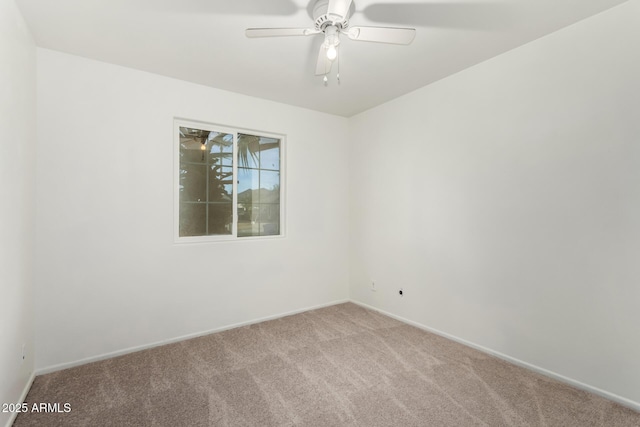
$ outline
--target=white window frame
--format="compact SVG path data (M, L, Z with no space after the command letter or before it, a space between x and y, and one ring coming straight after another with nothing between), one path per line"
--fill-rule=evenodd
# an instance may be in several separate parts
M285 189L286 149L286 135L258 130L240 128L181 118L174 118L174 125L172 142L174 155L173 169L174 185L174 243L238 242L271 239L281 239L285 237L286 211ZM233 213L232 234L226 235L186 236L180 237L179 232L180 188L180 127L185 127L225 133L233 135L233 198L232 207ZM280 143L280 235L237 237L238 218L237 203L238 167L238 152L237 148L238 134L248 134L263 137L278 139Z

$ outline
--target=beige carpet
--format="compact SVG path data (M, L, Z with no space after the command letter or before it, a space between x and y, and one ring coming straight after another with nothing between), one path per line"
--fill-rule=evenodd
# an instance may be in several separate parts
M578 390L453 342L349 303L321 309L160 347L37 377L27 397L27 403L71 403L71 413L26 413L18 416L14 426L378 426L640 426L640 414L597 396Z

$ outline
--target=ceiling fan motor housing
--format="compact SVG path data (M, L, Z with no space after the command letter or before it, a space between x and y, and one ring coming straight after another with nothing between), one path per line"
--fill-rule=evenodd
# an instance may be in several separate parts
M328 8L329 0L318 0L314 6L313 11L313 17L315 21L315 28L318 30L323 32L327 26L333 26L338 27L339 30L348 28L349 24L348 18L352 12L354 4L352 3L347 16L342 17L340 16L327 14Z

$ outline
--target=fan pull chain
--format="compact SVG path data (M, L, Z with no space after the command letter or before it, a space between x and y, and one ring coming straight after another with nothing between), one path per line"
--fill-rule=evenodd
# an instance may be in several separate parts
M327 86L328 86L328 79L326 75L325 75L323 79L324 85Z

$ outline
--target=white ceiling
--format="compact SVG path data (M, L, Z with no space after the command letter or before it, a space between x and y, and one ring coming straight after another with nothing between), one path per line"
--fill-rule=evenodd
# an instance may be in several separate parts
M351 18L351 25L410 26L417 29L417 35L412 45L404 46L358 42L342 37L340 57L341 85L332 79L327 87L313 74L322 36L249 39L243 34L246 27L313 27L308 0L16 0L39 46L236 92L348 117L418 88L621 3L627 0L531 0L401 1L355 0L356 12Z

